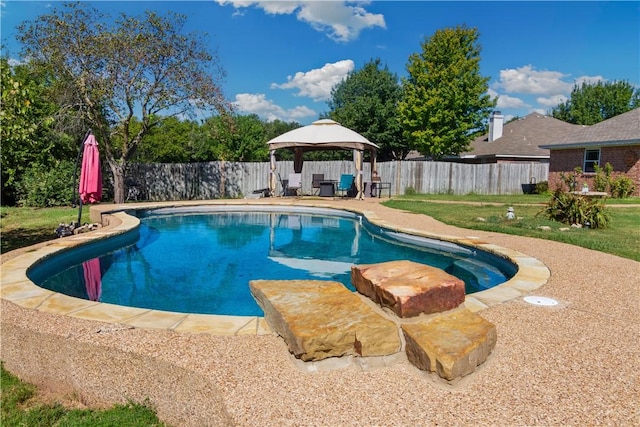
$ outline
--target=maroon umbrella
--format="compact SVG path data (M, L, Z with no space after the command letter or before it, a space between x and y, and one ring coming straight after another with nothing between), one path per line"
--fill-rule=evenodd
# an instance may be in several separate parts
M95 203L101 201L102 189L102 181L98 145L95 136L92 134L89 135L84 143L84 148L80 175L79 190L80 198L82 203Z
M100 262L99 258L96 258L83 262L82 267L83 267L85 284L88 297L92 301L99 301L101 296L101 275Z

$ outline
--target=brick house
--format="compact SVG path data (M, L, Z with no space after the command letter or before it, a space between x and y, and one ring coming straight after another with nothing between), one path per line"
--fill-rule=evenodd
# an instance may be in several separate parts
M504 124L504 117L500 111L494 111L490 117L488 133L475 139L471 142L469 152L461 153L458 158L450 158L446 160L468 163L499 163L530 162L549 163L550 151L539 146L549 144L555 140L579 129L579 125L570 124L552 117L536 113L532 113L511 122Z
M640 196L640 107L591 126L582 126L579 130L563 136L558 136L552 143L540 146L541 148L550 150L549 177L549 189L555 189L563 185L561 174L573 173L576 167L580 167L584 173L578 178L578 190L586 182L593 190L594 164L602 167L609 162L613 167L613 176L625 175L632 179L635 185L635 196Z

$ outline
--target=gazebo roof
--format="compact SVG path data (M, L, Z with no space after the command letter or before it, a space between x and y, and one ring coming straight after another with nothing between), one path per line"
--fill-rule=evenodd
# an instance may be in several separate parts
M352 130L342 126L338 123L329 119L324 119L313 122L312 124L292 130L270 140L267 143L272 150L281 148L300 147L305 150L340 149L355 149L359 150L370 149L378 149L379 147L360 134Z

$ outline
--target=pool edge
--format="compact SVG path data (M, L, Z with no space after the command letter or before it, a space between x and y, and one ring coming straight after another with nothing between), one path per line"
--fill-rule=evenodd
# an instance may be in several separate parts
M178 332L203 333L218 335L259 335L272 333L263 317L191 314L137 308L90 301L57 293L41 288L28 279L26 272L35 263L60 251L129 231L140 225L138 219L126 211L173 207L182 207L206 205L256 205L303 206L348 211L362 215L374 225L405 233L476 247L510 260L517 265L518 271L511 279L490 289L467 295L465 299L465 307L474 312L521 297L544 285L550 277L550 271L541 261L518 251L487 243L473 236L461 237L434 234L414 229L397 226L381 219L370 209L355 207L338 207L312 200L265 200L251 201L239 200L224 200L142 203L119 205L95 205L90 208L92 221L103 223L104 228L88 233L53 240L44 245L36 245L22 249L20 254L2 262L0 274L0 298L26 308L51 313L136 328L173 330Z

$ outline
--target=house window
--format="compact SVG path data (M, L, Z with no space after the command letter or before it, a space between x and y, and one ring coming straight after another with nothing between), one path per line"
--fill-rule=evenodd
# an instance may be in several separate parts
M588 173L595 173L595 164L599 164L600 158L600 149L586 149L585 152L583 172Z

